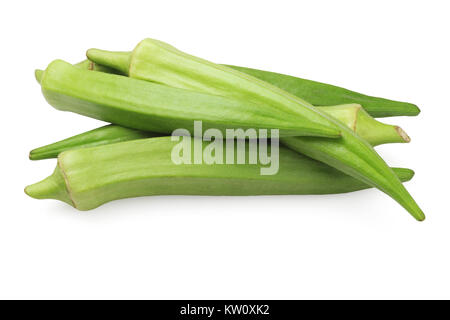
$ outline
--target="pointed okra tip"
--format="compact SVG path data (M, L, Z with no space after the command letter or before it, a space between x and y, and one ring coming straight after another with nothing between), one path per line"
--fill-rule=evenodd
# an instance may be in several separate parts
M416 105L414 104L410 104L410 110L411 110L410 112L411 116L416 116L420 114L421 112L420 108Z
M37 148L32 150L29 152L29 160L34 160L32 161L47 159L55 157L55 155L48 150L42 150L41 148Z
M413 178L415 174L414 170L407 168L401 168L395 167L397 168L393 168L394 171L399 178L402 182L407 182L413 179Z
M38 155L37 149L34 149L30 151L28 156L29 158L29 160L41 160L41 159Z
M423 212L419 212L421 213L416 217L414 217L418 220L416 221L422 222L426 219L425 214Z
M426 218L424 213L415 203L413 207L413 208L408 210L413 217L418 221L420 222L425 220L425 218Z

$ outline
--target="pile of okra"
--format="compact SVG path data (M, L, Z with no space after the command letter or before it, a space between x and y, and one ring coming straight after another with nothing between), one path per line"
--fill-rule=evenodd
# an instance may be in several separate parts
M375 187L394 199L419 221L425 220L424 214L402 183L411 180L415 172L410 169L389 167L373 148L378 145L388 143L406 143L411 140L400 127L383 123L374 118L397 116L417 116L421 110L414 104L369 96L332 85L267 71L214 63L181 51L163 41L144 39L131 51L108 51L89 48L86 60L76 64L54 59L45 70L36 70L35 75L46 101L56 109L75 113L107 122L104 126L35 149L30 152L30 160L57 158L57 166L50 176L25 188L26 194L37 199L58 199L80 210L90 210L112 200L151 195L288 195L345 193Z

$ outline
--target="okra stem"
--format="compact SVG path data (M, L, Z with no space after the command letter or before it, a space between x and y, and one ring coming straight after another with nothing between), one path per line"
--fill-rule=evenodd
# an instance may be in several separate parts
M73 206L73 202L70 197L64 177L64 174L58 165L54 171L52 175L39 182L26 187L24 192L31 197L38 199L53 199L62 201Z
M85 60L73 65L76 67L83 69L101 72L115 74L122 74L121 72L115 69L102 65L95 63L89 60Z
M409 143L411 139L409 137L400 127L383 123L373 118L358 104L350 104L346 105L342 105L326 107L316 107L319 109L333 116L340 121L365 140L369 142L373 146L389 143Z
M41 81L44 71L39 69L36 69L35 72L35 78L40 85Z
M127 67L130 63L129 59L131 57L129 52L123 52L117 51L112 54L108 54L108 52L103 50L97 49L93 49L95 54L98 59L96 59L95 64L98 65L108 67L114 70L116 70L125 75L129 74L128 73L128 69ZM114 68L113 66L118 66L118 68ZM88 55L88 52L85 54ZM94 61L89 59L89 60ZM83 63L85 62L80 62Z

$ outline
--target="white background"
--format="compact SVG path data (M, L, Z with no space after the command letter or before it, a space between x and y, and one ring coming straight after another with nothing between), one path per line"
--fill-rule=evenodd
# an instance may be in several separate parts
M129 1L27 1L2 2L0 10L1 50L1 125L0 298L167 298L202 299L398 298L450 298L450 225L448 180L449 58L449 1L225 1ZM402 126L412 138L411 144L382 146L377 148L390 165L413 168L417 175L406 185L427 214L426 222L418 223L390 198L375 189L340 195L231 198L179 197L156 197L116 201L89 212L78 212L65 204L50 200L39 201L26 197L23 187L52 173L56 161L28 161L28 150L102 125L99 121L55 110L44 101L33 73L35 68L43 68L56 57L72 62L82 61L86 49L93 47L115 50L130 50L145 36L161 39L185 51L212 61L276 71L343 86L363 93L416 103L423 109L419 117L384 119Z

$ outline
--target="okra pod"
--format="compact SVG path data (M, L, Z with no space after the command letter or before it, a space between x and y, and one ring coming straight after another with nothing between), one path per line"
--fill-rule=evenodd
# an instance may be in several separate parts
M88 58L94 62L114 68L134 79L140 79L164 84L173 87L193 90L216 95L222 95L225 90L228 97L240 99L254 103L261 107L265 106L303 117L305 121L326 129L333 134L340 132L332 120L325 114L316 109L309 103L300 98L266 82L238 71L187 54L166 43L152 39L145 39L138 44L131 55L127 52L113 53L92 49L87 52ZM314 134L308 134L312 136L319 136Z
M56 158L61 152L72 149L102 145L150 137L158 136L159 134L127 128L116 125L107 125L48 145L35 149L30 152L30 160L38 160L52 158ZM401 143L410 142L409 138L403 130L397 126L388 125L375 120L362 109L360 105L354 104L330 107L317 107L320 109L344 123L364 139L373 145L389 143Z
M107 73L87 71L60 60L56 60L49 65L43 74L39 76L43 94L51 106L64 111L70 111L94 118L136 129L169 134L176 129L184 128L194 134L194 120L202 120L204 129L214 128L226 133L226 129L269 129L279 129L279 136L290 136L307 135L333 137L339 137L339 131L334 123L332 128L321 124L303 116L301 111L296 113L285 110L279 110L273 107L255 104L249 101L191 91Z
M229 67L253 76L276 86L284 90L302 98L316 106L326 106L342 104L355 103L362 105L365 110L373 117L413 116L416 116L421 112L417 105L410 103L397 101L376 97L366 95L333 85L323 83L282 74L237 66L228 65Z
M124 142L94 147L65 151L58 156L58 164L53 174L42 181L25 188L25 192L31 197L39 199L55 199L63 201L80 210L90 210L112 200L134 197L156 195L264 195L344 193L369 188L366 184L322 163L301 155L285 147L279 148L279 171L274 175L268 176L260 175L261 164L175 164L171 158L172 151L177 142L168 137L158 137ZM415 172L408 169L394 168L394 170L404 182L410 180ZM195 145L192 138L185 138L191 140L191 146ZM223 156L227 152L224 145Z
M35 149L30 152L29 157L32 160L40 160L44 159L55 158L62 152L67 150L104 145L109 144L138 139L161 136L161 134L127 128L116 125L106 125L66 139Z
M261 101L260 105L273 103L281 109L285 110L290 101L302 101L290 94L269 84L265 85L260 80L237 71L187 54L163 42L151 39L145 39L138 44L131 54L125 52L119 53L92 49L87 51L88 58L93 61L116 69L134 78L161 83L170 86L230 97L237 97ZM333 118L326 117L340 129L342 136L338 139L325 139L314 137L296 137L281 139L283 143L294 150L327 164L386 193L399 203L415 218L420 221L425 220L425 215L394 173L368 143L339 121ZM265 95L267 88L278 97L288 98L278 100L269 94Z
M417 105L411 103L398 101L366 95L337 86L283 74L239 66L227 65L223 65L252 76L278 87L298 97L303 99L316 106L329 106L354 103L362 105L365 110L373 117L414 116L416 116L421 112ZM105 57L102 51L95 49L90 49L87 54L89 58L97 62L104 63L111 66L110 70L115 70L114 73L122 73L124 72L113 68L118 66ZM90 67L97 68L102 68L102 65L95 63Z

